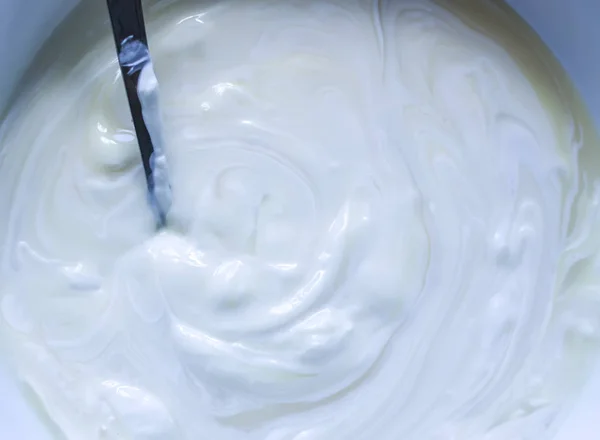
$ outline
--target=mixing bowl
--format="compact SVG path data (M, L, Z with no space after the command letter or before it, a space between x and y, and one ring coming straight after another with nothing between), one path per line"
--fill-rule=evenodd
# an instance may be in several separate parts
M511 6L535 29L565 67L582 95L597 126L600 126L600 30L596 20L600 15L600 2L596 0L508 0ZM3 0L0 19L0 114L4 110L20 79L38 49L55 28L77 4L78 0ZM52 438L51 433L26 404L26 396L15 384L4 365L0 365L0 437L6 439L21 439L42 440ZM597 415L600 411L600 366L599 364L584 392L558 435L558 440L591 440L597 438Z

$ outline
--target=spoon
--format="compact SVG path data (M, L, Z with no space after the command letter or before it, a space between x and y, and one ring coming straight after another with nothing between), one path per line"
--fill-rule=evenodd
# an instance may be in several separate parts
M158 100L158 86L149 52L141 2L141 0L107 0L107 4L120 67L143 164L148 190L148 200L155 217L157 229L165 227L167 214L171 204L171 191L164 148Z

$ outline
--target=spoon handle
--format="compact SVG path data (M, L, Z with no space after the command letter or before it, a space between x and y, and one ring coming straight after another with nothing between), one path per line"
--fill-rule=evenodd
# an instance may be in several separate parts
M147 46L147 39L142 7L141 0L107 0L107 3L117 50L119 50L121 44L126 38L131 37L142 42Z
M151 137L143 117L142 108L138 94L138 86L141 70L146 63L150 60L147 49L147 38L142 9L141 0L107 0L107 4L120 66L135 130L145 173L150 199L154 197L154 189L153 174L151 164L151 158L154 152L154 148ZM144 47L146 51L131 50L132 47L137 48L138 46ZM164 218L159 218L159 223L163 222Z

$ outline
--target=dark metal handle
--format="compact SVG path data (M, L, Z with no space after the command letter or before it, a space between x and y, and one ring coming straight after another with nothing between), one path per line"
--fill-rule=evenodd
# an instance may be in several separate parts
M117 51L120 56L124 41L139 41L147 46L147 39L142 10L141 0L107 0L108 9ZM119 62L137 138L150 194L153 194L154 187L150 162L154 149L151 138L143 118L141 106L137 91L138 82L140 73L139 69L132 69L122 64L122 57L119 56Z
M107 3L116 44L118 50L120 50L120 43L128 37L131 37L142 42L147 46L147 39L142 9L141 0L107 0Z

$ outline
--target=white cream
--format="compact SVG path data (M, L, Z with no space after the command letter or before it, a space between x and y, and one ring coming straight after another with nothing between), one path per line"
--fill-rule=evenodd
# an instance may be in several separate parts
M168 230L155 236L153 218L146 205L144 179L109 34L67 73L50 70L15 106L3 126L1 171L6 186L2 201L10 216L3 247L1 317L6 351L53 421L68 439L312 440L363 439L537 439L554 429L578 389L600 337L598 193L595 178L580 171L578 153L591 143L556 92L529 78L503 47L428 0L390 2L331 0L285 2L240 0L192 9L176 2L150 13L149 35L161 93L173 198Z
M150 167L152 171L152 189L149 195L151 207L161 226L165 222L167 214L170 209L172 202L172 190L170 186L168 167L164 143L162 116L160 110L159 88L152 62L148 61L145 66L141 69L137 88L144 121L152 142L154 151L150 157Z
M125 75L131 75L138 74L136 91L145 127L151 140L151 153L149 159L149 173L147 177L149 205L154 214L159 228L163 227L172 202L172 193L169 182L167 161L164 149L164 140L162 124L162 116L160 111L159 88L152 61L146 44L129 36L122 41L118 54L118 60L121 67L125 69ZM140 150L146 150L146 146Z

